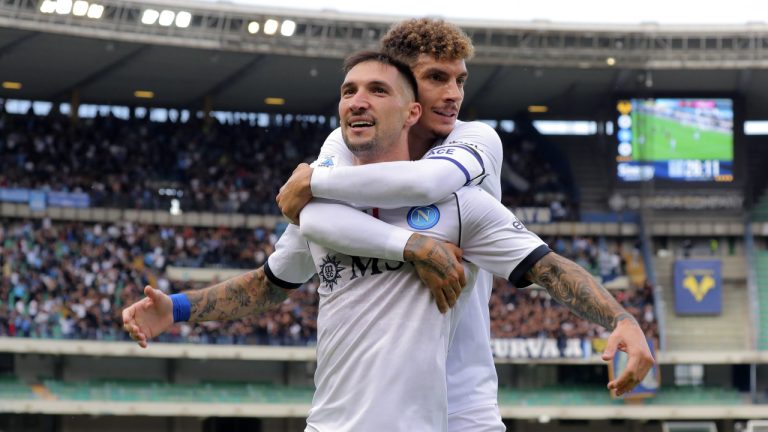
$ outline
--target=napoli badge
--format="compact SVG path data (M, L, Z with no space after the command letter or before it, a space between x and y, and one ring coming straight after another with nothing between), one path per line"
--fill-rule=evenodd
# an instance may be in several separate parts
M434 205L427 206L422 206L412 207L407 214L407 222L410 227L417 230L426 230L435 226L438 222L440 218L440 213L438 208Z

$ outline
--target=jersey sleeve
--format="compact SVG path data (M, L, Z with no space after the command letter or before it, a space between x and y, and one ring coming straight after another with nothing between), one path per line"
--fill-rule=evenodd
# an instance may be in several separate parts
M425 155L425 159L441 159L451 162L460 171L464 174L465 185L479 185L488 175L499 179L503 155L503 150L501 141L495 130L485 123L474 121L459 123L448 137L439 145L433 148Z
M463 250L465 259L494 274L506 278L517 287L523 287L531 284L525 277L526 272L540 259L552 250L535 234L527 229L515 216L512 212L479 188L472 187L459 190L456 195L461 221L461 240L459 245Z
M419 161L386 162L361 166L343 166L330 160L325 164L318 164L312 175L311 184L312 192L315 197L389 209L410 206L431 204L445 198L463 186L480 183L488 175L499 176L502 150L501 142L495 131L487 125L478 122L460 123L443 144L432 149ZM337 138L342 139L340 131Z
M349 255L369 257L398 261L403 261L403 252L408 241L413 233L407 230L384 222L366 213L346 205L324 200L313 199L301 212L301 232L307 239L329 248Z
M275 250L269 257L264 267L267 278L274 284L287 289L296 289L316 273L313 260L307 243L296 225L290 224L275 245Z

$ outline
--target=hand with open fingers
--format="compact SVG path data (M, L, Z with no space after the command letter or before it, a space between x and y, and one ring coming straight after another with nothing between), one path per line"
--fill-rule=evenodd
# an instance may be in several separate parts
M629 356L626 367L622 373L608 384L607 388L614 392L617 397L629 392L637 386L651 369L655 361L653 357L642 329L634 319L630 318L619 322L609 337L602 357L603 361L612 361L618 349L624 352Z
M424 245L424 252L419 259L413 261L416 270L423 283L427 285L435 299L438 308L441 313L445 313L456 304L463 288L467 284L463 266L461 262L462 250L453 244L432 239L427 237L423 237L426 241Z
M160 290L155 289L150 286L146 286L144 290L146 297L126 308L122 311L123 327L125 331L129 333L130 337L139 344L142 348L146 348L149 340L159 335L169 328L173 323L173 304L171 298Z
M296 167L291 176L281 188L276 198L276 201L282 213L293 223L298 225L300 212L313 197L310 183L313 170L307 163L301 163Z

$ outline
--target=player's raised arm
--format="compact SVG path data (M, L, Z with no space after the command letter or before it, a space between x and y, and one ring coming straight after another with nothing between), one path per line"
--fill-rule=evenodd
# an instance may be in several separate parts
M463 186L480 182L488 175L498 178L502 155L501 141L496 133L490 126L477 122L461 123L443 143L429 150L422 160L389 162L357 166L343 166L330 154L324 157L322 152L314 169L306 165L299 166L281 190L277 200L283 214L295 221L303 207L312 197L323 198L374 207L389 208L430 204L444 198ZM327 138L324 148L328 145L336 149L343 148L341 133L338 129Z

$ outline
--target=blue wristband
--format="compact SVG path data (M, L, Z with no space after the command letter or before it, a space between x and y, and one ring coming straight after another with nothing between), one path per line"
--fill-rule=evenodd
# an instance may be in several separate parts
M173 305L173 318L174 322L186 321L190 318L191 310L190 312L191 306L188 297L182 293L170 295Z

